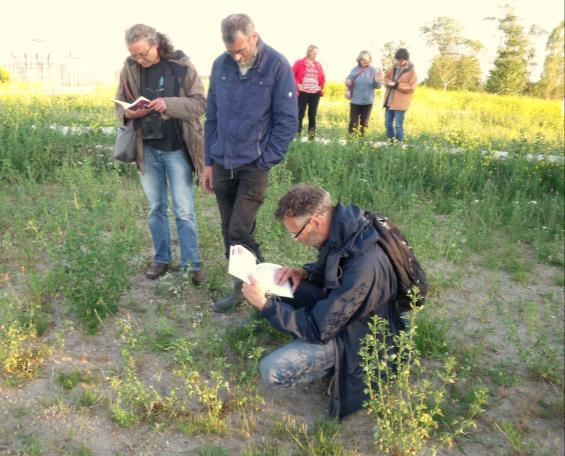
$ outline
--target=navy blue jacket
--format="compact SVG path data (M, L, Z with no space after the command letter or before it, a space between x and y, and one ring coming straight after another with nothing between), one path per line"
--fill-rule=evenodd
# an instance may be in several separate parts
M297 105L296 88L292 71L288 61L278 52L259 40L256 61L243 77L236 62L226 53L217 58L213 65L207 100L205 130L205 165L219 164L226 169L234 169L254 162L259 169L268 170L283 159L289 145L297 131Z
M397 334L404 326L396 309L397 281L396 275L387 255L377 243L379 234L371 223L365 218L361 209L354 205L345 207L338 203L334 211L328 240L321 248L318 261L311 266L310 280L329 291L327 297L310 306L295 309L289 304L270 298L261 313L275 327L309 343L336 343L335 376L330 411L330 415L341 418L359 410L368 398L364 392L365 386L359 351L362 339L367 335L369 319L375 314L387 320L392 334Z

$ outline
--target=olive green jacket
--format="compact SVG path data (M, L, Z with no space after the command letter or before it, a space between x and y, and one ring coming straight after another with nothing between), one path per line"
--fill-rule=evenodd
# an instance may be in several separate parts
M197 180L203 169L204 157L203 131L200 119L205 110L206 101L204 87L200 77L190 60L182 51L176 51L168 61L175 77L179 79L179 97L164 97L167 107L164 115L181 120L183 141ZM133 59L128 56L121 71L119 84L115 99L131 102L141 95L140 65ZM143 142L140 128L136 125L136 162L139 169L143 174L144 168ZM132 120L125 119L124 108L116 103L116 113L119 121L122 125Z

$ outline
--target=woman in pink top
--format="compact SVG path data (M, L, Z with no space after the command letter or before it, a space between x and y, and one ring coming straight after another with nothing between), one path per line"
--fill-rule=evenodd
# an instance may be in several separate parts
M321 64L316 59L318 52L318 47L314 45L310 45L307 49L306 57L296 61L293 66L293 70L298 92L299 122L298 131L299 136L302 131L302 125L307 106L308 108L308 133L309 139L314 139L316 128L316 118L317 110L320 98L323 94L323 90L325 83L325 76Z

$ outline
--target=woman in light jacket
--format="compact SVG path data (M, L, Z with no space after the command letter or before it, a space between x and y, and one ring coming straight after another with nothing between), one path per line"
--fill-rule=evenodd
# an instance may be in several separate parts
M356 60L358 64L352 69L345 81L348 93L350 93L350 111L349 134L356 132L363 135L368 126L371 112L375 98L375 89L381 87L381 71L375 67L371 66L372 56L368 51L365 50L360 52Z
M318 52L318 46L312 45L307 47L306 57L296 61L293 66L293 70L298 92L298 105L299 109L298 118L299 122L298 131L299 136L302 131L302 125L306 110L308 107L308 133L309 139L315 138L316 124L316 118L319 101L323 93L325 82L325 75L322 66L316 59Z
M385 125L387 137L391 142L404 140L404 124L405 114L409 107L417 84L417 76L413 65L409 60L409 52L405 49L400 47L395 54L395 63L393 67L386 72L384 80L386 89L383 106L386 109L385 114Z

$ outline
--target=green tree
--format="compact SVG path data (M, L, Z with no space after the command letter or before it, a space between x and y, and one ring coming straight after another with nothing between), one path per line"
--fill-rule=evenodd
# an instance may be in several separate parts
M434 58L428 72L426 83L429 87L441 88L444 90L458 90L477 91L481 89L481 69L479 61L476 56L468 55L440 55Z
M498 48L498 52L494 63L494 67L490 72L486 84L486 90L490 92L505 94L522 94L527 90L529 82L529 69L534 53L529 37L524 28L520 23L517 14L512 6L506 4L503 18L498 19L498 27L503 36L503 44Z
M563 20L551 33L548 39L546 46L547 54L544 63L543 72L538 87L537 93L545 98L562 98L564 95L564 68L565 64L564 53L564 24Z
M390 41L385 43L381 49L381 65L380 69L384 72L390 68L394 65L394 56L396 52L399 48L407 48L406 43L402 40L398 41Z
M462 27L455 19L447 17L438 17L420 29L428 45L435 48L438 53L433 60L428 73L426 82L428 86L440 88L444 90L452 89L465 90L476 90L480 88L481 70L477 54L483 47L479 41L469 39L464 37Z
M478 57L474 55L462 55L457 63L461 71L458 71L457 78L453 87L457 90L461 90L476 91L481 90L482 86L481 78L482 74L480 63Z

